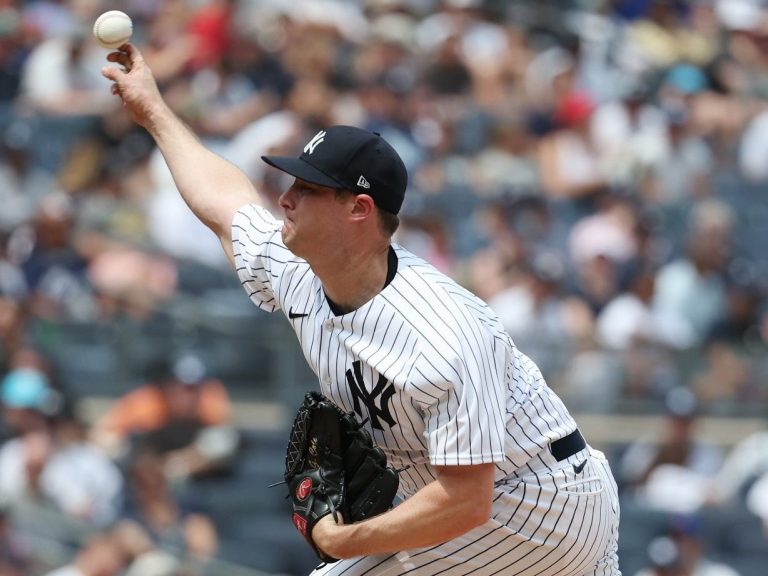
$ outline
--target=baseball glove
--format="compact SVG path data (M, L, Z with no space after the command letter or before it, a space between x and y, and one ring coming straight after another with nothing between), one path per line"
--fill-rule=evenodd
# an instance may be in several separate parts
M324 563L331 563L337 561L317 548L311 537L312 529L319 520L330 513L338 523L337 513L341 513L345 523L357 522L384 512L391 507L399 484L398 471L388 465L385 454L373 444L371 437L352 412L345 412L328 398L317 392L308 392L297 413L291 432L286 454L284 480L288 487L293 509L292 522Z

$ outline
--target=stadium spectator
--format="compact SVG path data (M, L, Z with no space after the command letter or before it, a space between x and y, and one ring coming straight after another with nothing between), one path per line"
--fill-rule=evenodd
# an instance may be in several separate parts
M71 415L62 410L63 404L60 395L53 389L44 373L30 368L19 368L8 373L3 380L0 398L7 418L17 436L5 442L0 449L0 493L16 504L32 503L51 507L73 520L96 526L104 526L115 520L121 505L123 482L120 472L110 460L86 442L82 425Z
M532 153L532 137L521 119L502 117L490 128L489 145L481 149L475 159L473 170L478 194L491 198L521 198L538 193L539 181L538 166Z
M33 557L32 550L32 543L17 532L11 517L11 510L8 501L0 499L0 575L5 576L23 576L39 569Z
M554 199L577 200L587 198L598 192L605 190L608 185L608 175L600 161L590 129L590 122L596 105L591 96L584 92L577 91L569 94L557 105L553 116L559 127L555 131L541 140L539 161L542 187L546 194Z
M126 565L126 557L118 541L110 533L98 533L88 539L88 540L77 553L73 562L47 573L45 576L118 576Z
M36 162L33 139L34 135L33 122L23 119L12 119L3 127L0 142L0 201L4 207L0 214L0 230L4 234L10 234L16 227L29 221L37 210L37 205L43 198L58 187L53 176Z
M76 216L72 199L62 193L53 193L44 197L38 206L33 220L26 226L17 229L15 241L19 246L16 256L30 290L30 305L34 314L44 318L91 319L93 309L93 291L86 276L87 262L76 240Z
M726 564L712 559L705 548L705 527L703 518L695 514L673 514L670 518L667 532L679 551L680 567L682 574L693 576L741 576L735 569Z
M759 477L749 489L746 496L746 502L748 510L761 519L764 531L768 534L768 474L764 474Z
M107 97L108 91L98 73L100 57L103 53L86 29L84 23L75 22L64 35L53 35L33 48L22 69L21 96L27 105L39 113L54 116L66 116L80 120L81 128L86 125L88 117L115 111L117 107L114 101Z
M726 268L731 252L730 246L733 229L736 223L733 211L725 202L710 199L696 204L690 215L686 254L663 266L659 271L656 278L653 306L662 314L687 327L687 335L681 335L678 345L682 347L695 346L701 344L711 329L724 315L726 298L725 277Z
M717 48L713 38L690 25L686 17L690 9L687 3L670 1L652 1L643 3L646 7L646 13L629 26L625 40L636 53L641 65L648 68L665 68L678 62L683 61L705 64L713 58Z
M744 347L735 345L723 339L714 338L703 347L703 357L701 363L691 373L691 388L701 401L711 405L717 402L721 402L725 405L741 402L754 401L761 401L766 393L759 377L749 359Z
M620 485L645 505L672 512L694 512L705 504L714 478L721 465L722 455L720 447L699 438L696 432L698 421L698 406L694 395L687 388L673 388L666 396L666 415L661 429L651 435L637 439L628 446L621 458L618 473Z
M208 515L195 503L189 499L177 498L165 471L165 465L162 454L149 444L138 444L134 449L127 462L128 492L123 518L145 532L149 540L155 548L170 550L186 561L204 563L216 553L218 546L218 537L216 527Z
M147 444L163 455L164 471L171 480L182 480L220 473L229 470L238 445L238 434L232 423L232 408L229 396L221 381L207 374L207 368L199 356L186 352L172 361L161 360L149 382L119 399L96 423L91 437L116 456L129 450L132 443Z
M654 538L649 542L647 550L648 560L649 565L636 573L635 576L686 576L682 563L681 551L673 539L667 536L659 536Z
M668 534L654 538L648 545L648 556L649 566L637 572L634 576L741 576L734 569L725 564L706 558L702 546L702 535L698 526L682 526L682 524L696 524L697 519L676 519Z
M762 111L750 120L741 137L739 153L739 162L742 173L749 181L758 182L764 182L768 177L768 168L763 161L768 144L768 139L765 134L768 127L768 111Z
M28 303L27 298L27 286L22 272L18 267L4 258L2 245L5 239L0 233L0 371L7 369L14 351L22 345L26 330L26 323Z
M523 264L523 270L517 271L511 285L490 298L488 303L499 316L505 328L516 342L525 346L532 359L545 370L560 367L564 356L577 346L573 343L592 335L592 314L581 300L565 295L562 288L562 283L565 273L565 264L557 254L543 251L530 257L530 263Z
M644 179L650 168L663 159L668 151L667 122L664 114L653 101L653 91L648 78L627 82L619 98L607 100L598 106L590 121L590 128L601 163L608 171L608 178L612 185L618 187L626 187Z
M757 431L743 438L732 447L726 456L714 482L712 488L711 502L716 505L745 505L754 513L762 518L768 529L768 512L765 508L766 496L766 484L768 476L768 429Z
M714 153L707 141L698 133L691 118L692 112L689 106L683 103L675 103L666 106L662 111L665 116L665 138L668 143L662 155L651 164L648 177L642 191L650 204L666 207L684 206L697 199L709 196L712 192L712 177Z

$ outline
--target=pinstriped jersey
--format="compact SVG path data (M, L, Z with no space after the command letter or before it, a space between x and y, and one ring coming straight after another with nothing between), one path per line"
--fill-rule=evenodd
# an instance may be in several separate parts
M535 364L516 348L495 315L483 301L402 247L392 245L397 259L397 273L381 292L357 310L341 315L334 314L319 280L306 261L292 254L281 240L281 222L259 206L249 205L237 212L232 225L233 248L238 276L251 301L266 311L283 310L297 335L306 360L317 376L322 392L348 411L354 411L362 418L393 466L407 469L401 473L401 498L411 495L437 477L432 466L496 463L496 481L513 476L552 441L564 437L577 427L559 397L547 386Z

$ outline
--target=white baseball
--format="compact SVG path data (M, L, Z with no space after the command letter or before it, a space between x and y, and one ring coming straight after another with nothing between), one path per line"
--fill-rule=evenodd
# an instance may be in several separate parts
M118 10L111 10L100 15L95 22L93 28L93 34L96 40L102 47L110 49L115 49L129 41L133 31L133 24L131 18L123 12Z

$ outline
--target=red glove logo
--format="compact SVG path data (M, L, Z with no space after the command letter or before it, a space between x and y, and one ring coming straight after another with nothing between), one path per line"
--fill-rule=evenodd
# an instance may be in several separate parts
M293 513L293 523L297 530L305 537L307 536L307 520L303 517L297 513Z
M296 490L296 496L299 501L303 501L307 499L311 492L312 484L312 478L306 477L300 483Z

